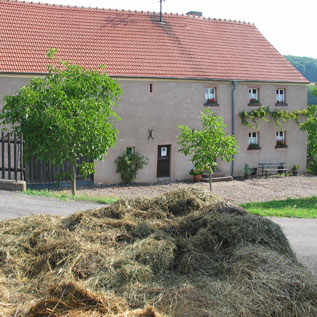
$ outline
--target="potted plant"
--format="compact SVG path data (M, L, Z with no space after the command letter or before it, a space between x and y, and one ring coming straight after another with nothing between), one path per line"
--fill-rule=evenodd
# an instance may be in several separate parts
M191 169L189 173L191 175L192 175L195 182L200 182L202 175L203 172L201 170L197 169Z
M245 162L244 171L243 169L244 179L249 179L252 172L248 164L246 163Z
M297 176L298 175L299 165L294 164L292 168L292 172L294 176Z

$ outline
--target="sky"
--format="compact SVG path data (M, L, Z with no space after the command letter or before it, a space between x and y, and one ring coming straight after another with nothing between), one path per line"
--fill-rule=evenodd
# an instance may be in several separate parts
M198 11L202 12L204 17L238 20L247 22L254 23L259 30L281 54L285 55L304 56L317 58L317 45L316 30L317 10L317 0L220 0L195 0L191 1L177 0L165 0L163 3L163 12L174 13L186 13L190 11ZM160 0L50 0L37 0L37 2L61 4L65 5L117 9L159 12L160 8Z

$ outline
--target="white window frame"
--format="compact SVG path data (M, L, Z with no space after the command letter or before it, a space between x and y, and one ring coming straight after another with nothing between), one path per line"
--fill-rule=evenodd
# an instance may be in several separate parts
M214 87L210 88L205 88L205 103L207 103L209 99L214 99L216 103L216 88Z
M251 99L259 100L259 89L257 88L249 88L249 101L251 101Z
M285 135L286 137L286 135L285 131L277 131L276 134L276 142L280 141L284 143L285 143L286 139Z
M285 91L284 87L282 90L282 88L278 88L277 90L276 88L276 103L285 103Z
M248 142L249 146L251 144L255 144L259 145L259 133L257 132L249 132L249 138Z

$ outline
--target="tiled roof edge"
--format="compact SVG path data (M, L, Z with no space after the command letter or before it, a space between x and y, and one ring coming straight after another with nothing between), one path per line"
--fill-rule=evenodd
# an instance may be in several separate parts
M37 5L47 7L55 7L80 9L89 10L109 11L118 12L134 13L141 14L153 14L157 15L161 14L159 12L151 11L144 11L119 9L103 8L94 7L76 6L57 4L44 3L33 1L11 0L0 0L0 2L12 2ZM189 14L172 13L163 12L162 14L166 16L181 16L193 19L208 20L216 22L238 23L239 24L256 25L253 23L247 22L245 21L226 19L207 17L198 16L194 16Z
M120 78L125 79L143 79L152 80L156 79L167 80L180 80L184 81L188 80L193 81L217 81L234 82L232 81L241 82L248 82L267 83L290 84L311 84L311 82L307 81L306 82L290 81L280 81L260 80L238 79L213 78L206 78L184 77L159 77L137 76L127 76L113 75L109 75L109 77L120 79ZM20 75L29 76L27 75L34 76L44 76L49 74L47 73L38 73L16 72L1 72L1 69L0 71L0 75Z

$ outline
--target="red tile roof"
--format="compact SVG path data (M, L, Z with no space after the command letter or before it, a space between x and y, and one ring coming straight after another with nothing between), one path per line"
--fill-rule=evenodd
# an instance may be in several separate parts
M308 80L298 72L262 35L254 25L245 23L172 14L163 14L164 23L159 23L159 14L151 13L81 8L0 0L0 73L46 73L48 61L45 54L48 48L57 48L59 58L93 68L106 63L108 74L112 76L175 78L210 79L224 79L304 83Z

